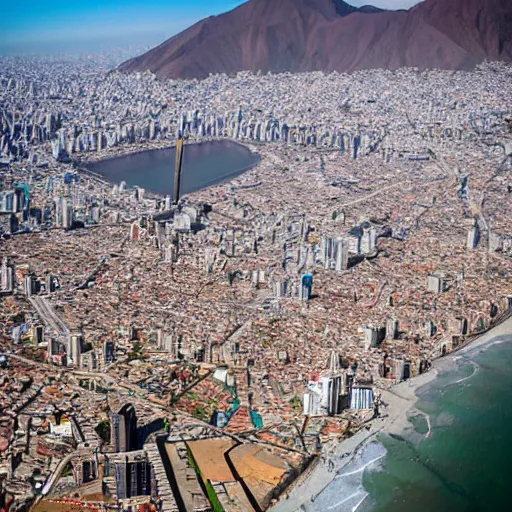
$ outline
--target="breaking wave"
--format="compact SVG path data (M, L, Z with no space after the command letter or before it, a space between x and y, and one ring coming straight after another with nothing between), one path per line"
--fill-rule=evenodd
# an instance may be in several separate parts
M450 383L451 384L459 384L468 380L472 378L477 372L479 368L479 366L476 362L472 361L469 363L473 368L473 369L472 373L468 376L462 378Z
M330 485L325 488L315 499L313 505L314 512L323 512L327 511L336 512L355 512L359 510L369 495L363 485L363 476L365 472L374 470L379 467L379 461L385 457L387 452L384 446L378 442L374 441L363 447L359 451L355 453L351 461L340 470Z

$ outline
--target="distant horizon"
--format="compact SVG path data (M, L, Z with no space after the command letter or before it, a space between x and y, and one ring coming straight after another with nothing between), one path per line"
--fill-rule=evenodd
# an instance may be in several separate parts
M146 48L153 47L184 30L193 24L208 16L221 14L239 6L248 0L189 0L185 5L175 0L149 0L144 3L137 0L110 0L106 1L92 0L85 4L70 4L61 0L51 0L43 5L32 0L27 3L11 3L5 7L0 26L2 37L0 44L0 55L38 54L42 55L96 53L106 52L118 48L127 48L131 47ZM349 0L348 3L357 7L370 4L378 7L395 10L406 9L418 4L421 0L377 0L373 1Z

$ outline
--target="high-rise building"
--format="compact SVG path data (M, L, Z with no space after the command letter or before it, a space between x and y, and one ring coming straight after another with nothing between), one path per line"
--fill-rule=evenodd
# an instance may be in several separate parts
M138 445L137 434L137 419L135 409L132 404L127 404L117 413L111 413L111 442L114 448L115 452L126 452L136 450Z
M349 260L349 251L348 242L342 238L336 238L335 255L335 269L339 272L347 269Z
M62 202L62 227L66 229L72 228L73 220L73 208L71 204L70 198L66 197L63 197Z
M342 412L344 395L343 393L345 388L343 381L344 375L343 374L330 377L328 384L328 415L336 415Z
M433 275L428 276L427 283L427 288L429 292L437 293L441 293L447 290L448 286L448 281L446 277L442 275L433 274Z
M30 203L30 190L27 184L22 183L17 185L14 189L14 193L16 196L16 207L15 211L19 212L28 210Z
M299 290L299 299L305 301L310 300L312 295L313 281L313 274L304 274L301 279Z
M326 410L327 400L323 398L328 392L327 386L329 381L325 382L320 379L316 381L310 381L308 384L308 391L304 393L303 402L304 414L307 416L320 416L328 414Z
M119 463L115 465L115 477L117 490L117 494L119 499L125 499L128 497L127 488L127 463Z
M105 341L103 347L103 354L104 364L109 364L113 362L115 357L114 343L110 341Z
M280 298L282 298L283 294L282 290L283 286L282 282L280 281L273 281L272 285L274 296L279 299Z
M322 376L317 380L308 382L307 391L304 395L304 414L307 416L316 416L335 415L339 414L348 406L350 390L350 380L348 375L345 371L340 371L335 374Z
M391 340L397 339L396 338L398 334L398 322L396 319L392 318L387 320L386 327L386 339Z
M497 252L502 250L503 248L503 241L502 237L498 234L491 232L489 234L489 251L492 252Z
M364 254L368 254L374 251L376 247L377 239L377 234L375 229L372 225L368 227L364 227L361 239L361 252Z
M0 213L15 213L17 210L17 197L14 191L6 191L0 192Z
M92 481L96 479L97 477L97 469L96 465L93 461L87 460L82 462L82 479L83 483L87 483Z
M477 224L470 229L469 230L467 236L467 249L470 250L474 249L478 246L480 238L480 232Z
M320 244L320 259L325 269L331 268L331 259L333 252L333 240L328 237L322 237Z
M386 328L368 326L363 329L365 342L368 349L378 347L382 342L385 338L386 334Z
M30 275L26 275L24 279L24 290L27 297L28 297L32 296L35 292L35 281L34 276Z
M13 289L13 271L12 267L8 265L8 261L6 257L2 257L2 263L0 269L0 293L5 294L12 293Z
M361 235L356 234L352 234L348 239L349 247L349 251L354 254L360 254L362 249L361 248Z
M90 221L94 223L98 223L100 219L101 210L100 209L98 206L93 206L90 210Z
M140 187L136 187L134 191L134 196L137 202L143 202L144 199L145 189Z
M176 213L174 217L174 228L176 231L185 232L189 232L191 228L191 222L192 224L191 218L188 214L181 212L183 213Z
M351 397L350 408L362 410L363 409L372 409L374 402L373 395L373 391L371 388L361 387L353 387L351 390Z
M180 198L181 188L182 169L183 151L183 138L180 136L178 139L176 147L176 154L174 176L174 180L173 199L175 204L178 204Z
M77 332L75 333L71 333L70 338L70 349L68 353L68 364L72 363L76 367L80 367L82 350L83 346L83 338L81 333Z
M46 278L46 292L49 293L54 293L59 286L59 282L57 277L50 275L49 274Z
M34 329L34 340L37 346L44 342L44 326L40 325L41 326L36 326Z
M135 241L139 240L140 232L140 226L138 221L135 221L131 224L130 229L130 239Z
M67 229L71 228L73 221L73 207L71 202L71 198L67 196L59 196L55 198L55 226Z
M127 462L129 461L116 463L116 475L117 493L119 499L126 499L141 496L151 496L153 491L154 471L150 462L146 461L139 461Z

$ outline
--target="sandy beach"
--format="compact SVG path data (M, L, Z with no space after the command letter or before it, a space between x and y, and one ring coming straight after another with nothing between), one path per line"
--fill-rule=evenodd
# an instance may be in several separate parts
M339 472L353 460L357 453L380 434L384 433L393 434L400 434L409 424L409 416L422 412L413 410L418 400L417 391L422 387L435 379L441 370L447 370L454 365L458 357L465 352L482 349L494 340L512 333L512 316L495 327L469 343L457 351L434 361L430 371L408 381L400 383L386 390L382 389L376 389L381 393L384 406L381 411L381 416L372 421L352 437L339 443L328 445L321 458L312 469L307 471L299 477L290 491L282 496L280 501L271 508L272 512L280 512L311 511L314 500L334 479ZM327 462L330 458L334 463L334 470L330 471ZM426 436L430 435L430 426Z

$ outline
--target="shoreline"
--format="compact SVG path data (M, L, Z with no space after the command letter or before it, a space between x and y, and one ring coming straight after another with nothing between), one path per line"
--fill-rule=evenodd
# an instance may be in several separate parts
M134 147L132 152L129 147L128 150L108 156L84 160L83 161L77 160L72 161L78 172L85 174L91 178L105 185L116 185L117 183L97 172L88 168L89 165L112 161L113 160L143 153L170 150L175 149L176 143L174 142L160 147L151 147L142 149ZM211 180L198 188L184 195L194 194L200 191L219 185L223 185L243 175L256 168L263 160L262 155L254 148L252 148L245 144L228 138L213 138L206 140L194 140L184 145L198 145L229 142L242 147L247 150L250 154L257 156L258 160L242 169L233 172L225 176ZM159 192L152 192L148 190L148 196L155 197L165 197L166 194ZM126 187L131 190L137 186Z
M176 140L171 141L153 141L150 143L146 142L149 147L143 148L137 143L131 145L119 146L115 146L119 151L112 150L99 154L92 151L84 154L93 153L92 157L76 158L72 158L71 162L75 163L79 168L84 166L112 160L141 153L174 149L176 146ZM237 140L226 137L210 137L199 139L190 139L184 142L184 148L188 145L201 145L216 142L230 142L236 144L245 148L252 153L259 153L244 141Z
M299 510L310 511L312 503L323 490L332 483L339 471L352 462L357 454L362 450L381 433L394 434L400 434L410 425L409 418L419 399L418 393L423 387L436 379L440 372L454 366L458 357L470 351L482 348L503 336L512 334L512 316L508 316L502 321L484 333L476 337L458 350L452 352L443 357L435 359L430 370L410 380L398 383L386 389L376 388L382 395L384 414L372 420L364 426L353 436L340 442L332 441L326 445L326 449L322 454L330 457L335 463L333 472L328 470L328 465L319 457L311 470L303 473L269 510L273 512L295 512Z

